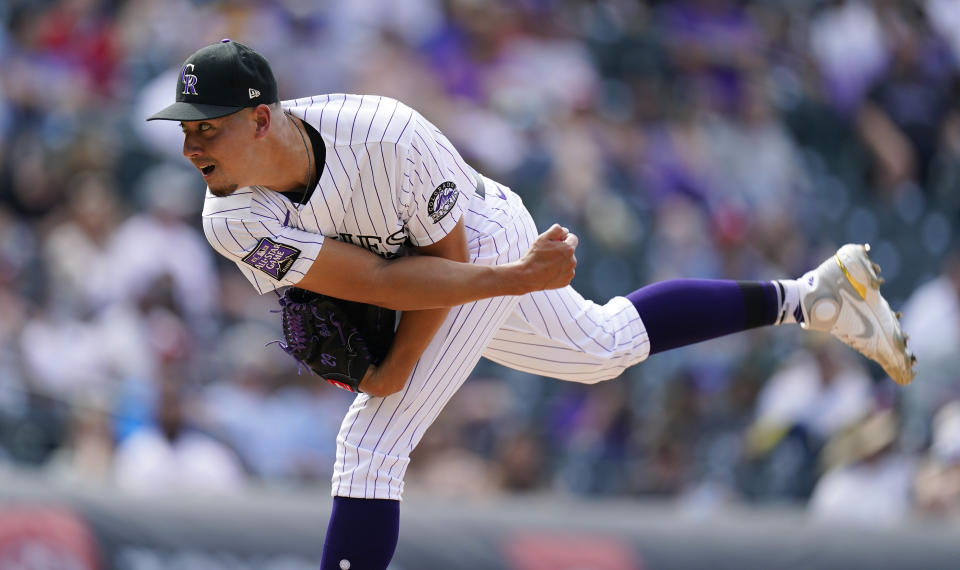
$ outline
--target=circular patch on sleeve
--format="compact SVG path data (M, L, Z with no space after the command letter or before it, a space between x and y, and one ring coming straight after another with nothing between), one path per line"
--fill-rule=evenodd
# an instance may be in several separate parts
M443 217L447 215L456 203L459 196L455 183L451 181L445 181L435 189L430 198L427 207L427 211L434 223L438 223Z

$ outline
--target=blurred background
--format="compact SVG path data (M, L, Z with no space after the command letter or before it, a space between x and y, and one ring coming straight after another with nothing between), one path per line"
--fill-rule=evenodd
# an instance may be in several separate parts
M575 288L597 301L673 277L764 279L799 276L848 241L869 242L918 359L916 383L903 389L842 343L792 327L764 329L658 355L611 382L587 387L523 374L483 361L417 448L407 478L407 494L494 501L524 495L601 499L654 499L691 514L779 504L810 517L873 528L927 521L955 523L960 516L960 0L327 0L1 0L0 13L0 466L59 488L98 489L131 497L178 493L240 497L273 489L328 491L337 430L350 395L316 382L270 341L280 337L275 296L258 297L236 268L208 248L199 226L204 184L181 155L179 125L142 119L173 100L175 77L186 55L225 36L249 44L271 60L284 100L331 91L398 97L440 126L474 167L518 191L542 227L559 221L581 235Z

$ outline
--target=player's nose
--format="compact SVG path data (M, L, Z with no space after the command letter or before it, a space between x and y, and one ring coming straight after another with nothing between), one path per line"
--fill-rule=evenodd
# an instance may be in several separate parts
M199 156L202 149L201 145L198 143L197 138L192 136L189 134L185 134L182 150L183 155L188 158Z

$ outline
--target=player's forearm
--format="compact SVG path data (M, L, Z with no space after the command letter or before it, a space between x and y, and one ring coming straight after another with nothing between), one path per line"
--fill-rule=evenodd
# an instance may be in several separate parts
M496 266L478 265L462 262L467 259L465 244L447 242L449 236L440 242L420 249L423 255L386 260L354 245L328 240L304 278L297 283L298 287L345 300L357 301L404 311L452 307L485 298L523 294L533 291L563 287L573 278L576 261L574 253L577 242L576 236L555 225L538 237L526 254L518 261Z
M403 312L392 344L385 359L377 368L374 374L364 379L360 389L371 396L385 397L402 389L417 363L446 318L449 308Z
M523 267L518 264L498 266L473 265L435 257L410 257L392 261L381 268L381 282L395 284L380 293L380 298L372 303L399 310L416 310L440 308L447 308L490 297L524 294L529 291L523 277Z
M396 291L388 291L389 297L373 303L402 310L455 306L485 298L509 295L520 295L534 291L564 287L573 277L576 264L574 253L578 240L564 228L555 225L539 236L522 259L506 264L495 266L475 265L455 262L449 258L467 260L465 240L461 238L462 243L452 246L447 242L457 234L452 234L437 244L442 251L437 251L435 247L421 249L431 256L404 258L380 266L378 270L391 275L381 282L400 284ZM417 306L405 306L410 302Z

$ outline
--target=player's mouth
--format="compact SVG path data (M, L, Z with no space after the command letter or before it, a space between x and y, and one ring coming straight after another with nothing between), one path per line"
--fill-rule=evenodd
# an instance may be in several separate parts
M204 178L208 178L215 170L216 166L212 164L204 166L198 166L201 173Z

